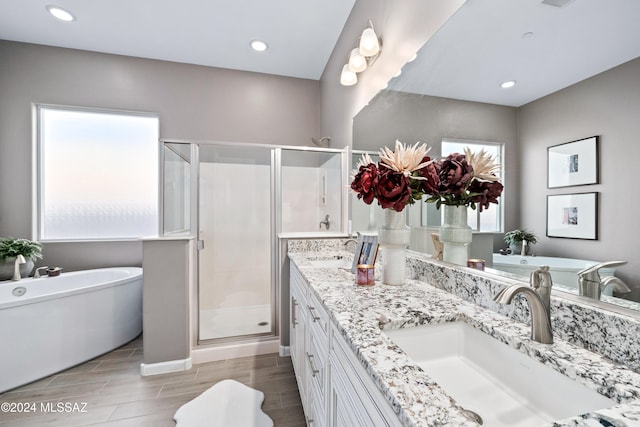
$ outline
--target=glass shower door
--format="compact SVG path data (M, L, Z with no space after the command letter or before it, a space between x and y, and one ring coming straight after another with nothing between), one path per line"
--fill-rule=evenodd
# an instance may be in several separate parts
M330 150L306 150L294 148L282 149L281 164L281 214L280 223L282 232L341 232L343 228L343 209L344 185L343 178L346 159L346 151Z
M272 216L271 185L271 150L263 147L203 145L199 147L199 181L198 238L201 242L198 259L199 287L199 340L221 339L236 337L275 334L275 321L271 266Z

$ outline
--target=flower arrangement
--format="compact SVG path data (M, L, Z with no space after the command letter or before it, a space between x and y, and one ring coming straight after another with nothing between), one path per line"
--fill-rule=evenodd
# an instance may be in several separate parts
M490 203L496 203L503 190L503 186L496 174L499 170L499 166L493 157L483 149L473 154L469 148L465 147L464 154L454 153L442 159L427 166L426 170L420 171L427 179L423 185L425 194L429 196L426 201L435 203L438 209L441 205L462 206L469 206L474 210L478 204L481 213L483 209L489 208Z
M370 156L366 154L361 158L353 175L351 188L365 203L371 204L375 198L383 209L392 209L400 213L407 204L413 204L416 200L420 200L423 194L421 183L425 178L418 173L433 161L426 154L430 149L424 144L417 143L412 146L406 145L396 140L395 151L384 146L379 152L380 160L377 164L373 162Z
M431 159L427 154L430 149L424 144L417 143L411 147L396 140L394 152L384 146L379 152L380 160L376 165L367 153L363 156L354 172L351 187L365 203L370 204L376 199L381 208L402 211L407 204L412 204L421 199L423 195L427 196L426 202L436 203L437 208L444 205L479 207L480 211L489 207L490 203L496 203L503 190L503 186L497 175L499 167L492 156L484 150L474 153L468 148L464 148L464 154L455 153L439 160Z

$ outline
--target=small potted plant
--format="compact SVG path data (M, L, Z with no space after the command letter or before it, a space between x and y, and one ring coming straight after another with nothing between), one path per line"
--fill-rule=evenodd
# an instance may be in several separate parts
M22 277L27 277L33 269L35 261L42 258L42 247L40 243L26 239L8 237L6 238L0 238L0 280L7 280L11 279L14 273L15 259L18 255L22 255L27 262L24 264L20 265L20 273Z
M519 230L515 229L504 234L504 241L508 244L512 254L521 254L522 250L522 242L525 241L527 242L527 246L526 250L528 254L530 249L530 245L537 243L537 236L533 232L526 230Z

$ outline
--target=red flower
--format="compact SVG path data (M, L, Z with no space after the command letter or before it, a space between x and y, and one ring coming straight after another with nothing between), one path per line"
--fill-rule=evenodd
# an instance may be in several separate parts
M467 162L464 154L454 153L442 161L439 172L440 184L439 192L443 193L447 193L455 195L459 195L466 190L473 176L473 168Z
M503 185L499 182L496 181L492 182L483 182L476 180L474 180L469 187L469 191L472 193L478 193L471 197L472 202L478 204L480 212L482 212L483 208L488 209L490 203L498 204L498 198L501 194L503 190Z
M389 208L398 212L402 211L407 204L411 195L411 183L408 177L399 172L383 167L378 171L378 179L375 188L376 195L379 205L385 209Z
M432 195L437 194L440 184L439 171L440 173L440 164L437 162L432 162L426 166L421 169L417 171L419 175L425 179L420 180L420 190L428 195ZM427 156L423 158L422 162L429 162L431 159Z
M360 167L351 184L351 189L357 193L357 197L362 200L367 204L371 204L375 196L374 190L378 177L379 172L375 164L371 163L370 164L361 166Z

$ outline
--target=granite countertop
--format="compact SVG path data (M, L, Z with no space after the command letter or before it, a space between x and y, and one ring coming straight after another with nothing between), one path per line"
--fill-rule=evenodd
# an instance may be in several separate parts
M398 416L403 426L478 426L439 385L385 335L383 330L454 321L463 321L551 367L618 403L613 407L549 423L548 426L640 426L640 374L597 354L557 338L552 345L541 344L530 340L530 326L463 299L423 282L409 279L404 286L382 285L378 271L376 285L371 287L358 287L354 285L354 276L348 269L313 266L310 260L327 259L337 256L349 257L346 253L321 251L323 252L290 252L289 255L329 314L330 318Z

